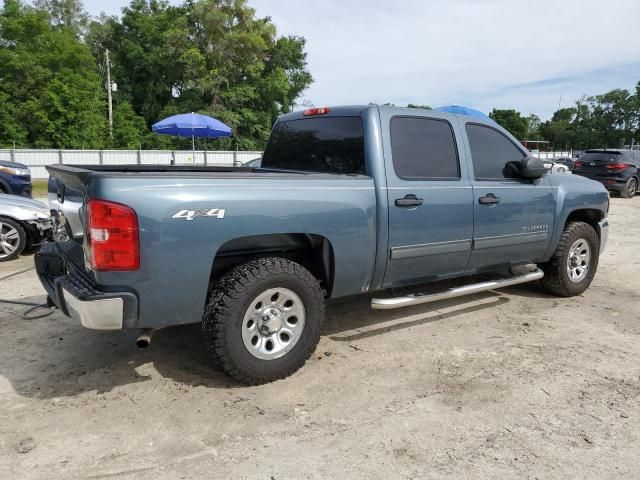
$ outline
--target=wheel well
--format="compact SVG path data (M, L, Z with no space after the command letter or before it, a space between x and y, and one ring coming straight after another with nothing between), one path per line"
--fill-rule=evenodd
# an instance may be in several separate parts
M583 209L581 210L576 210L570 213L565 224L565 228L570 222L581 221L587 223L593 227L600 236L600 234L598 222L604 218L604 215L602 211L595 209Z
M289 233L250 236L233 239L223 244L217 252L213 262L209 284L210 291L217 281L226 273L238 265L259 257L276 256L289 259L302 265L310 271L319 281L327 296L331 295L334 276L334 257L333 248L329 240L322 236L313 234Z

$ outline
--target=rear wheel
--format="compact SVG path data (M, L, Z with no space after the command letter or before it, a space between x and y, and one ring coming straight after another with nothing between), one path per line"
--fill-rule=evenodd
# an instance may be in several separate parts
M26 244L27 236L25 231L21 224L10 218L0 217L0 262L13 260L19 256L25 248Z
M622 197L627 198L631 198L635 196L638 186L638 181L636 178L632 177L626 182L624 189L620 192Z
M540 265L545 274L540 283L548 292L564 297L575 296L583 293L590 285L597 269L599 252L599 239L594 227L584 222L572 222L566 226L552 258L547 263Z
M203 332L207 349L222 366L227 373L243 383L260 384L286 377L300 368L314 351L319 340L324 318L324 297L318 281L307 269L292 261L281 258L261 258L237 267L222 278L212 293L203 318Z

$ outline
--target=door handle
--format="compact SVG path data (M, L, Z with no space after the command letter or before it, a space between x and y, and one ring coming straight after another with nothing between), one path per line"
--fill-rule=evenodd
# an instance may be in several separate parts
M399 207L414 207L419 206L423 204L423 199L417 197L413 194L409 194L404 197L395 200L395 205Z
M500 203L500 197L496 197L494 193L489 193L485 196L479 198L479 203L485 205L492 205Z

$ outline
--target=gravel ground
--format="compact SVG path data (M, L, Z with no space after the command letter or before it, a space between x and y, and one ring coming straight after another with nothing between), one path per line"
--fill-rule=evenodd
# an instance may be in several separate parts
M20 320L22 308L0 304L0 479L103 478L160 479L203 478L299 479L304 478L590 478L640 479L640 196L630 200L612 198L610 242L592 286L583 296L567 299L550 297L531 284L460 299L396 311L370 311L367 297L341 302L329 307L329 320L317 352L303 369L289 379L251 389L232 382L209 360L201 342L198 325L158 331L149 350L135 349L135 332L102 333L86 330L59 313L40 320ZM0 297L40 302L44 297L33 270L0 281ZM0 266L0 278L30 267L33 259L27 257Z

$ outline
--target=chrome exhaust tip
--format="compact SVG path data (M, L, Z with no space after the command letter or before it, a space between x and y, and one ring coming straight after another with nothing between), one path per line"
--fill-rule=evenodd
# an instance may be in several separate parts
M147 348L150 345L152 336L155 330L156 329L143 329L138 337L136 341L136 346L141 349Z

